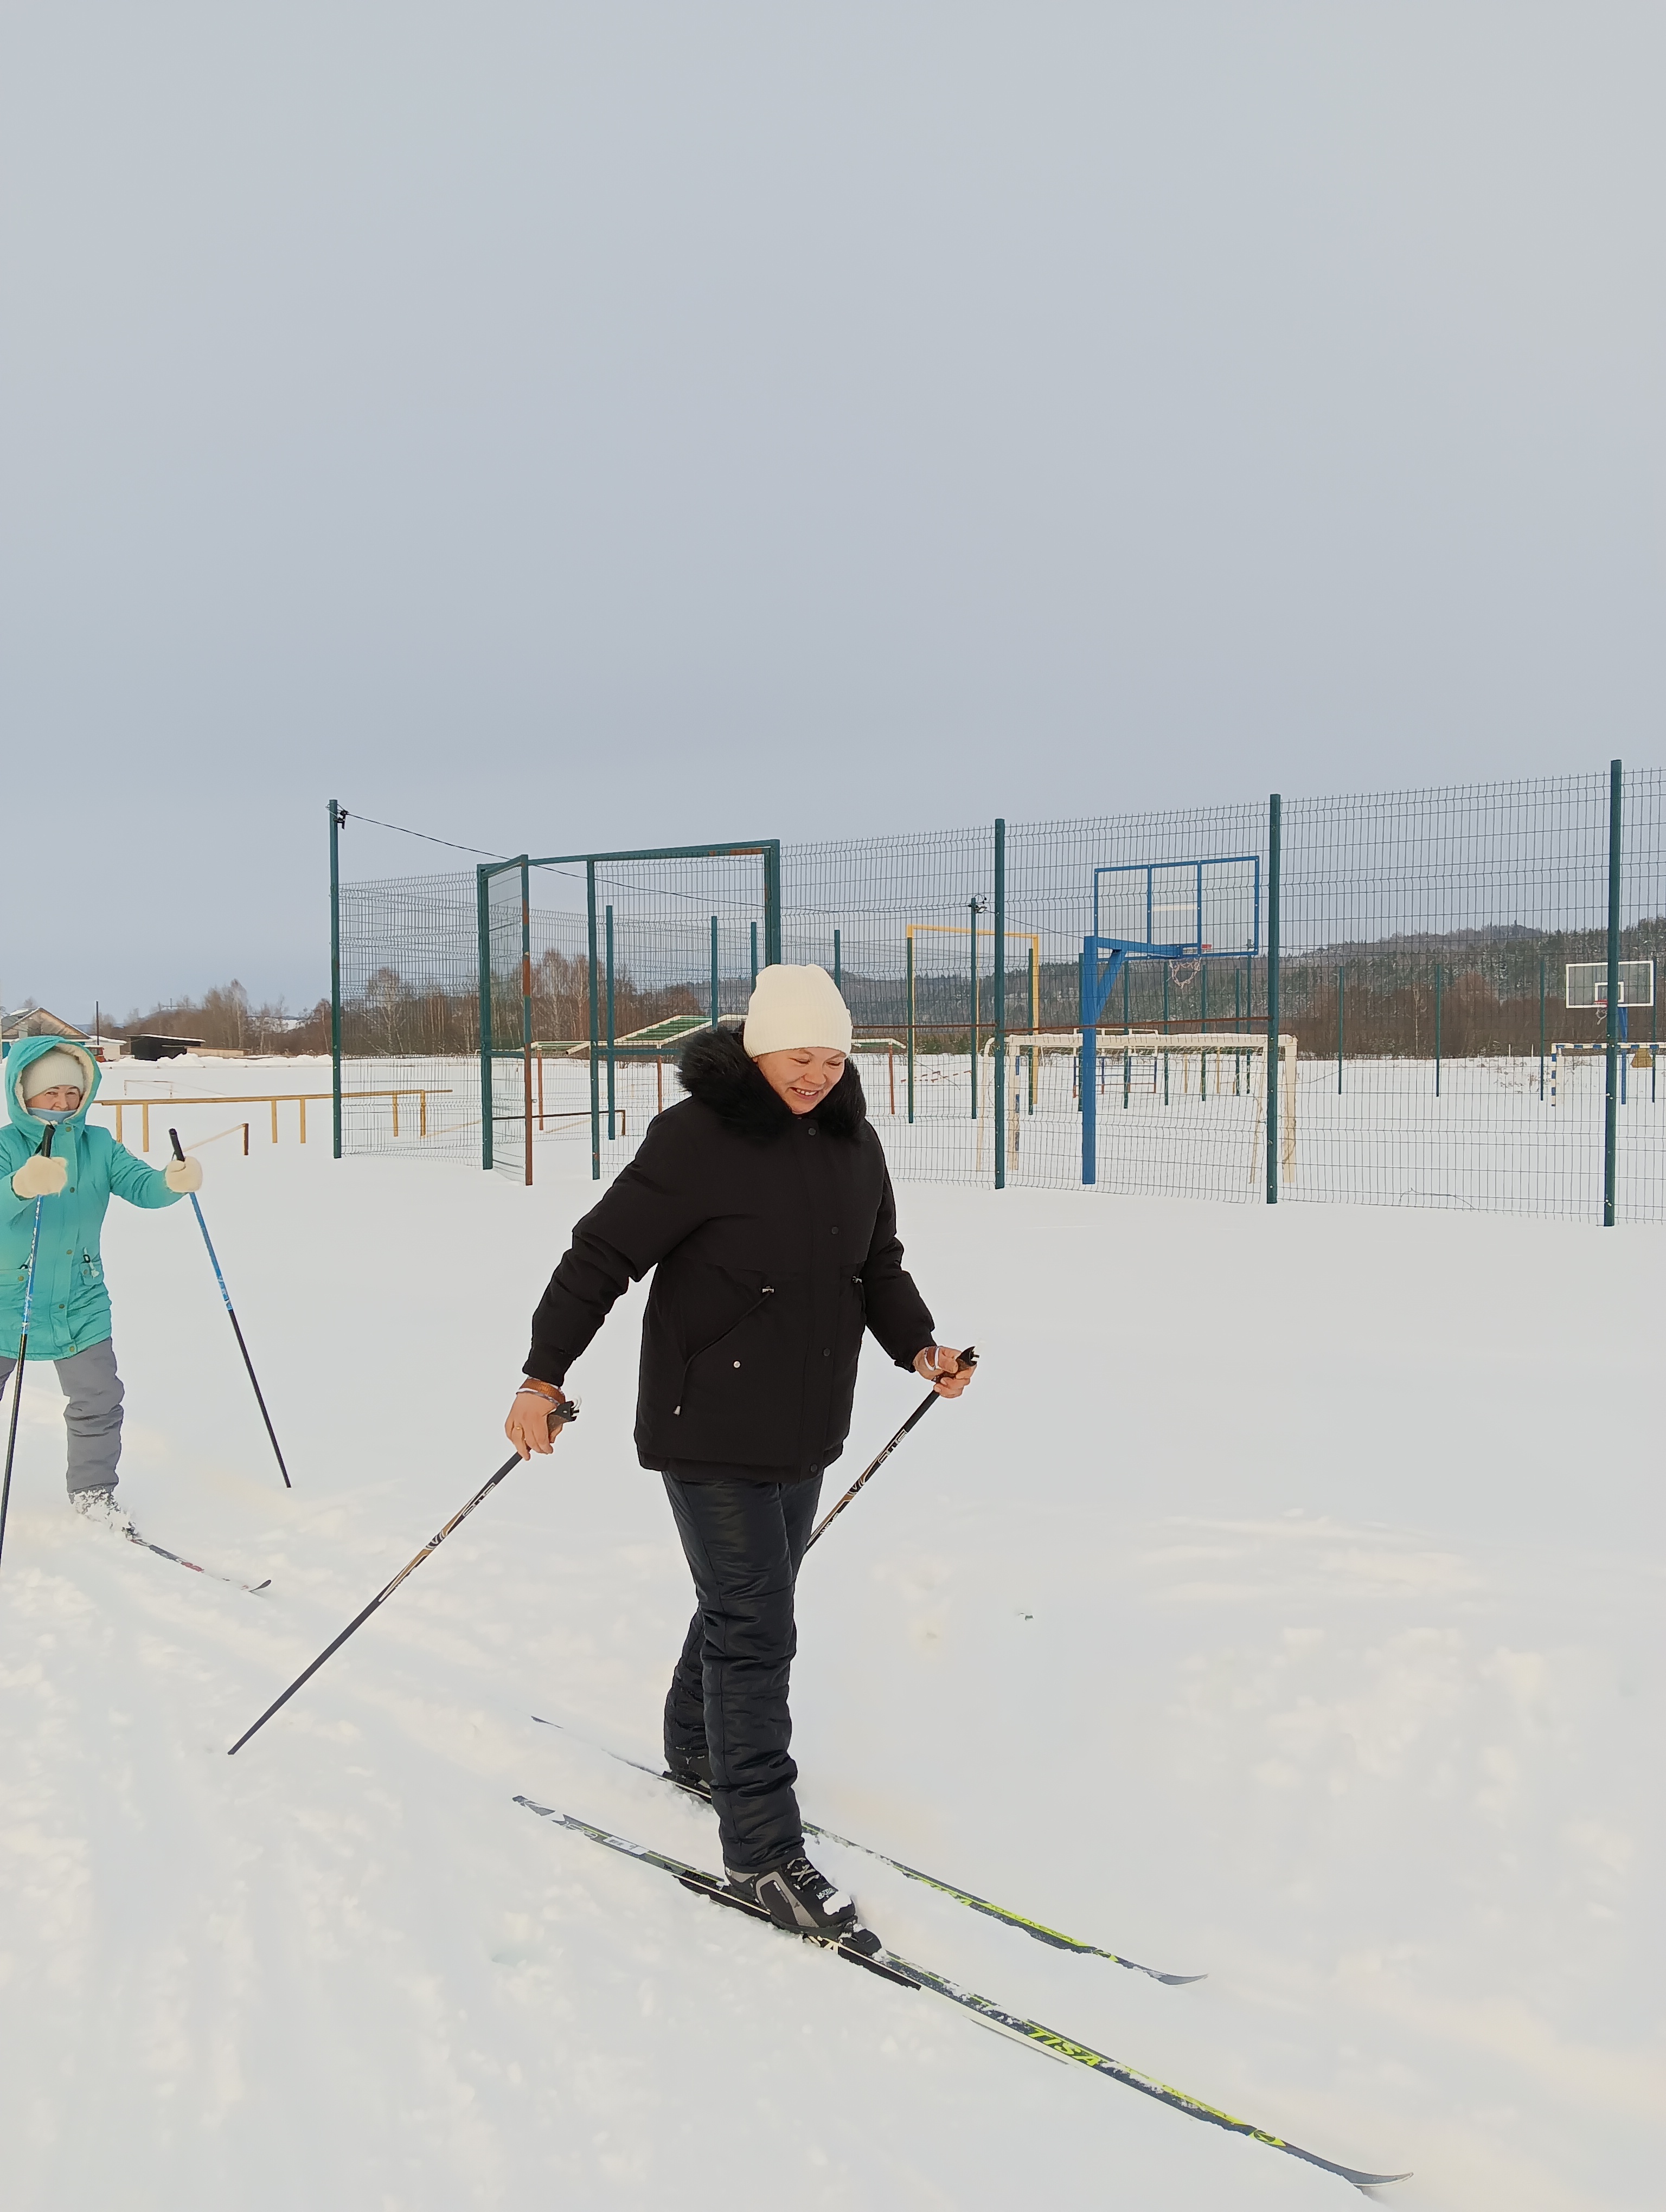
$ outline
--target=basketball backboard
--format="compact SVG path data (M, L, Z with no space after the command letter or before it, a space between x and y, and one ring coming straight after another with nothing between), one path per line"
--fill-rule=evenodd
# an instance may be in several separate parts
M1241 855L1204 860L1123 864L1097 867L1094 870L1094 935L1130 949L1165 947L1195 954L1255 954L1260 951L1261 863L1259 855Z
M1608 965L1606 962L1568 963L1566 970L1566 1005L1570 1008L1599 1008L1606 1006L1608 995ZM1654 961L1647 959L1619 962L1619 1005L1627 1008L1651 1007L1654 1005Z

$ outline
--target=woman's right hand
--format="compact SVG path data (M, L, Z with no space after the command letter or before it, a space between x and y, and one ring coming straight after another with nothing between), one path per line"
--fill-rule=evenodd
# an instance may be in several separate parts
M526 1384L515 1393L503 1431L524 1462L533 1454L548 1455L565 1423L552 1420L554 1410L567 1404L565 1394L555 1386Z
M64 1158L36 1154L31 1156L11 1176L11 1188L18 1200L24 1200L59 1194L66 1186L68 1176L68 1164Z
M975 1373L976 1358L968 1358L959 1349L934 1344L916 1354L914 1365L921 1377L932 1382L939 1396L953 1399L960 1396L970 1384Z

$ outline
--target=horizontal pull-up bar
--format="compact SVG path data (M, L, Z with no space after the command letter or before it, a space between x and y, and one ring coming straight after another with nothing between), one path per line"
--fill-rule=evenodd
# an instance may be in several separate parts
M771 839L738 843L587 853L528 859L528 867L623 861L759 856L778 849L779 840ZM520 863L511 860L501 866L515 866ZM498 872L495 867L483 871L488 874Z

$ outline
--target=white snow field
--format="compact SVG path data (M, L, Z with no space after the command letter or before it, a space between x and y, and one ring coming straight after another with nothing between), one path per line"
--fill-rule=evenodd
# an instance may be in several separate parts
M106 1248L130 1407L123 1497L155 1540L272 1588L252 1597L94 1532L64 1505L59 1400L50 1368L29 1373L0 1588L0 2157L11 2212L459 2212L519 2206L1316 2208L1347 2199L1347 2185L714 1907L514 1804L517 1792L712 1867L711 1815L587 1746L585 1735L649 1759L690 1593L661 1491L630 1447L639 1293L623 1304L574 1376L585 1411L551 1461L516 1474L234 1760L225 1747L495 1467L532 1303L592 1191L581 1146L549 1149L534 1191L452 1162L329 1158L325 1115L299 1148L289 1109L280 1145L210 1144L204 1205L296 1481L283 1493L191 1212L112 1209ZM818 1852L896 1950L1331 2159L1414 2177L1379 2193L1403 2212L1642 2212L1660 2203L1666 2075L1661 1893L1660 1433L1647 1410L1658 1344L1662 1235L1452 1212L1231 1206L903 1186L903 1231L943 1334L984 1354L972 1395L934 1410L806 1565L793 1699L806 1814L1055 1926L1203 1982L1181 1989L1044 1948L839 1848ZM919 1387L872 1353L830 1499L916 1402ZM202 1066L179 1086L257 1089L271 1073Z

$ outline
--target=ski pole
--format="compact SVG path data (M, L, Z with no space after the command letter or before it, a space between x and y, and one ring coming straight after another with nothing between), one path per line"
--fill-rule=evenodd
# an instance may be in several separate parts
M841 1514L938 1400L939 1395L934 1389L921 1402L813 1531L805 1547L806 1553L831 1523ZM976 1368L976 1348L969 1346L958 1354L958 1367Z
M293 1488L271 1421L196 1194L189 1194L230 1322L286 1488ZM185 1157L176 1128L168 1131L176 1159L183 1163Z
M521 1455L517 1452L509 1457L459 1511L455 1513L282 1693L228 1750L228 1756L235 1754L364 1623L400 1585L520 1463ZM578 1407L574 1401L550 1407L550 1426L570 1421L577 1417Z
M26 1274L19 1346L14 1374L13 1391L3 1481L0 1485L0 1549L3 1549L15 1454L37 1255L44 1197L37 1197ZM48 1124L39 1152L50 1158L55 1130L54 1125Z

